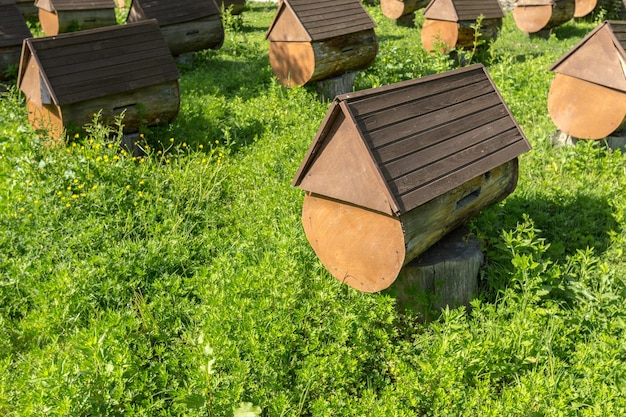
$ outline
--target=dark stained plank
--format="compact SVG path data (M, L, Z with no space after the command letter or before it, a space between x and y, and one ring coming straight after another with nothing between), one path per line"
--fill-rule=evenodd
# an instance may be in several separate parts
M164 26L193 21L206 17L220 14L220 10L215 0L196 0L192 1L184 0L133 0L131 7L131 14L128 15L130 20L132 13L135 8L148 19L156 19L160 26Z
M325 39L365 30L372 29L376 26L361 4L359 0L286 0L311 37L313 41Z
M73 103L124 92L179 79L178 71L156 21L152 20L144 22L83 31L55 36L27 40L27 45L42 67L42 74L48 81L60 105Z
M32 35L22 16L14 2L6 2L0 5L0 48L18 46L22 44L23 39L31 37Z

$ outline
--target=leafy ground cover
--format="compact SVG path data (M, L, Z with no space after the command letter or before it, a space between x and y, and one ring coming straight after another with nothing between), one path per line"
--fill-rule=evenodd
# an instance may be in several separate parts
M417 317L398 312L389 293L363 294L339 283L326 272L309 247L300 224L302 193L289 185L329 105L310 88L285 89L272 78L264 35L276 9L272 3L252 3L240 18L229 17L224 48L197 54L194 67L181 67L182 112L170 127L142 131L145 155L135 157L112 143L97 122L62 146L52 146L32 132L25 113L23 97L12 87L0 101L0 415L11 416L232 416L614 416L626 414L626 307L626 276L623 258L626 247L626 160L622 153L587 141L568 148L551 148L548 137L555 129L546 111L546 97L553 74L546 69L597 24L598 20L572 21L556 29L549 40L530 38L518 31L509 13L498 41L473 59L484 63L534 149L521 157L519 186L509 198L481 213L469 226L485 243L487 262L481 273L481 294L473 301L471 314L462 309L443 311L439 320L424 324ZM358 75L355 87L361 89L439 72L457 66L445 57L428 55L421 47L418 29L395 27L374 7L366 7L378 24L380 51L374 66Z

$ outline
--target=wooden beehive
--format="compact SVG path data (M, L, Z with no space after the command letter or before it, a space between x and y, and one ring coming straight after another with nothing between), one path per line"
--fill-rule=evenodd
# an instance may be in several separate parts
M4 80L8 78L12 67L17 68L19 64L23 40L32 36L28 27L14 0L0 0L0 80Z
M483 16L479 30L479 40L485 40L496 39L502 26L502 19L504 15L498 0L432 0L424 11L424 21L421 36L423 46L428 51L439 51L445 53L453 49L465 49L474 47L476 33L474 28L480 16Z
M575 4L574 17L577 18L583 17L589 14L596 8L597 4L597 0L575 0Z
M222 9L226 10L230 10L230 14L236 15L240 14L243 10L246 2L246 0L218 0L218 5L220 8L220 12Z
M38 9L35 5L33 0L16 0L15 2L23 17L28 18L37 17L38 13Z
M266 35L266 39L270 41L269 53L270 63L274 74L282 84L287 86L304 85L310 82L334 77L350 71L366 68L372 64L378 51L378 42L374 29L376 25L358 0L284 0L279 3L277 12Z
M396 20L401 18L406 15L414 14L414 12L427 6L430 0L380 0L381 9L384 15L389 18Z
M575 9L575 0L516 0L514 5L513 14L514 19L518 28L527 33L537 33L543 31L548 31L570 20L574 17Z
M502 199L516 188L518 170L517 157L531 148L482 64L477 64L449 72L336 97L292 183L305 191L302 220L306 236L322 263L335 278L361 291L374 292L390 286L403 266L422 253L446 234L474 216L485 207Z
M101 111L103 123L111 124L123 111L125 115L123 120L125 132L136 132L140 127L167 123L173 121L178 114L180 99L177 68L155 20L138 23L114 26L59 35L54 37L30 38L25 41L20 63L18 85L25 95L30 121L34 128L48 131L51 137L61 138L65 128L80 128L92 121L94 114Z
M564 132L576 138L589 139L601 139L615 131L623 122L626 115L626 79L625 74L626 50L626 21L606 21L598 26L549 68L556 73L551 85L548 97L548 111L555 125Z
M191 2L184 0L133 0L127 18L127 22L135 22L150 19L156 19L160 25L162 33L171 52L175 56L207 49L218 49L222 46L224 39L224 31L219 8L215 0L195 0Z
M71 31L90 29L109 26L116 24L115 7L113 0L35 0L35 5L38 9L38 14L42 29L47 36L51 36Z

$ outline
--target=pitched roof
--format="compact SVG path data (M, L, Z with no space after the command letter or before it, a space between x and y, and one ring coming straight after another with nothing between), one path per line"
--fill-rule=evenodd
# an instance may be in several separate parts
M115 8L114 0L35 0L35 6L51 12L63 10L81 10L104 9Z
M304 190L393 215L403 214L508 161L529 150L530 145L505 104L481 63L453 71L336 97L293 182ZM326 189L329 181L336 192L330 196ZM341 155L329 156L329 150L337 151ZM318 175L325 179L321 182L316 179Z
M373 29L376 25L358 0L282 0L266 35L266 39L272 41L302 41L307 42L321 40L357 32L364 30Z
M215 0L195 0L191 1L185 0L132 0L128 22L146 19L156 19L160 26L164 26L193 21L206 17L220 14L220 9Z
M528 6L549 5L554 6L558 3L564 3L575 2L575 0L515 0L515 6Z
M32 36L31 33L14 1L0 0L0 48L21 45L24 39Z
M476 20L481 14L485 19L500 18L505 17L498 0L432 0L423 12L425 18L434 20L453 21L453 22L471 20Z
M624 68L626 61L626 22L618 21L605 21L595 28L550 67L550 70L621 91L626 92L626 72Z
M22 87L27 69L33 62L37 65L42 84L53 102L58 105L63 105L134 90L179 79L179 73L155 19L143 22L82 31L50 37L26 39L20 64L18 86Z

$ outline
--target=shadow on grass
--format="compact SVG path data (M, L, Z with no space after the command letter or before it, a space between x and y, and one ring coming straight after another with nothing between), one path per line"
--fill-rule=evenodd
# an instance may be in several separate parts
M569 198L564 197L555 199L550 197L530 199L513 194L507 198L506 203L501 212L497 213L498 207L486 213L489 222L494 226L494 230L513 230L522 219L524 214L528 215L540 233L540 237L544 238L551 245L545 254L555 263L563 263L568 255L574 255L577 251L592 247L596 253L602 253L607 249L610 242L609 232L619 229L619 225L612 215L612 209L607 200L585 195L580 195Z

